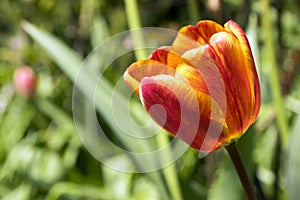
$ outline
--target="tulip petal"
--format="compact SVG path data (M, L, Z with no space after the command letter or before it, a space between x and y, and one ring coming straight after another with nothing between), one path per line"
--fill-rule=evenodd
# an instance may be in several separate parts
M184 61L180 63L176 69L176 74L180 75L186 79L189 83L191 87L198 91L203 93L209 95L209 93L206 82L202 76L201 72L192 66L187 62L184 62Z
M202 45L208 44L209 42L210 37L214 34L221 31L225 31L224 27L223 27L217 23L209 20L205 20L198 22L196 26L189 25L184 27L180 29L178 34L173 43L172 46L177 53L182 54L188 50L193 49Z
M253 76L252 72L247 69L247 64L238 41L236 37L230 33L224 32L220 32L215 34L211 37L210 44L210 48L215 57L215 61L222 75L225 86L226 91L227 103L227 112L226 121L228 125L231 135L238 135L244 132L250 125L251 121L249 113L251 113L253 109L253 102L252 81L251 77Z
M210 45L204 45L186 52L182 55L183 65L181 62L176 69L176 74L180 74L187 79L190 85L195 89L206 94L210 95L211 98L215 100L225 113L226 111L226 96L224 84L223 80L218 67L215 62L211 57L209 53Z
M134 91L138 94L138 90L141 80L145 77L149 77L154 76L159 74L163 74L174 75L175 73L175 69L180 59L179 55L173 52L172 52L170 47L162 47L153 52L148 60L141 60L134 63L127 69L123 76L123 78L128 86Z
M233 34L237 37L240 43L240 45L245 57L247 65L247 69L252 76L252 77L249 78L252 79L253 86L251 90L253 92L252 96L253 100L253 104L255 105L251 118L252 118L252 123L255 121L258 115L260 107L261 96L260 95L260 87L255 65L251 50L250 45L246 36L244 32L238 24L231 20L229 20L224 26L226 29L231 30Z
M149 113L153 120L173 135L182 140L194 148L201 151L208 152L218 148L226 139L226 141L230 140L228 132L224 126L224 120L217 118L223 115L218 115L212 120L212 110L219 107L213 105L210 96L194 90L181 78L168 75L160 75L152 77L142 79L140 89L140 97L144 107ZM160 109L156 106L157 105L161 105Z
M165 46L156 50L150 55L149 59L151 60L155 60L159 62L169 66L175 69L177 66L181 58L181 56L175 52L173 50L171 46Z

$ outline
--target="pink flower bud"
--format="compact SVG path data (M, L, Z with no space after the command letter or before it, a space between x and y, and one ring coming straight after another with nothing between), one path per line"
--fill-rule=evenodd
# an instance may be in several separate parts
M30 67L27 66L23 66L15 70L14 75L13 82L14 80L14 86L17 93L22 96L26 98L30 98L34 95L37 83L37 77L35 73Z

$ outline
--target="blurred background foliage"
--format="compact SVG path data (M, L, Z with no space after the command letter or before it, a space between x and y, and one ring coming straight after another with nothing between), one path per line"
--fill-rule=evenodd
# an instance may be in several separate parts
M231 163L223 149L210 154L202 159L198 159L198 153L190 149L172 165L163 170L149 173L139 173L135 174L118 172L98 162L83 146L76 131L72 116L72 93L74 79L81 62L97 44L113 35L129 29L128 18L134 10L126 12L125 5L132 0L125 1L109 0L68 0L64 1L52 0L0 0L0 158L0 198L9 200L14 199L117 199L187 199L235 200L245 199L241 186ZM300 193L300 156L300 68L300 4L298 0L274 0L270 2L266 0L210 0L206 1L188 0L138 0L137 4L140 15L141 26L146 27L150 26L167 28L177 30L184 25L193 24L202 19L211 19L223 24L229 19L235 20L246 30L253 50L261 82L262 94L262 106L259 118L255 125L248 130L237 144L260 199L273 200L299 199ZM32 99L26 99L16 93L13 86L13 75L15 70L22 65L29 65L37 74L39 79L36 94ZM132 53L117 60L104 74L111 88L118 81L127 66L136 59ZM127 147L133 145L129 141L118 138L112 122L100 110L99 119L109 137ZM108 158L107 162L120 162L129 167L135 167L136 163L123 155Z

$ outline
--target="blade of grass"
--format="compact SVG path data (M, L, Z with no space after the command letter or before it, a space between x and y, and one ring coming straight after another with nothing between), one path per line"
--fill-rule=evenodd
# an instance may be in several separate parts
M198 22L200 18L200 14L198 8L199 8L199 4L197 0L188 0L187 2L188 12L191 24L197 23Z
M266 54L269 66L270 72L269 80L271 87L270 87L273 98L274 106L277 111L277 123L280 133L282 144L284 149L286 148L288 141L288 124L287 124L285 111L283 105L279 76L277 63L276 58L275 46L274 41L274 29L271 22L270 15L270 4L269 0L262 0L262 18L261 16L262 22L262 27L264 34L264 41Z
M127 18L129 29L136 29L141 28L141 25L138 8L136 0L124 0L125 6ZM143 47L143 36L141 32L137 31L136 31L131 34L133 34L132 36L134 40L134 47ZM147 57L146 52L142 49L139 50L134 52L137 59L144 59Z
M101 197L102 198L106 199L110 198L110 197L103 189L99 187L95 187L91 185L73 184L75 183L65 182L58 182L51 188L46 197L46 200L53 200L60 199L62 195L63 196L70 196L74 197L75 196L78 198L98 199Z
M9 200L13 199L24 200L28 200L30 199L31 189L32 191L32 186L30 184L26 183L22 183L22 184L18 186L7 194L6 194L2 196L1 197L2 200Z
M162 170L165 178L173 200L179 200L183 199L182 196L180 189L179 190L180 186L178 180L176 169L174 163L173 163L166 167ZM163 147L166 145L168 145L169 141L167 136L168 132L167 134L164 130L157 135L157 143L159 147ZM167 160L165 159L172 160L172 156L173 156L171 151L169 147L163 156L162 154L162 160L163 158L165 162Z
M24 21L22 23L22 27L26 32L28 34L46 51L49 56L60 68L73 82L76 78L77 73L81 65L82 61L83 61L81 56L74 51L70 49L55 37L44 31L39 29L33 25L28 22Z
M2 159L1 156L5 156L6 155L1 153L3 152L10 152L10 151L14 146L16 144L22 139L28 128L35 114L35 109L33 105L24 99L20 97L15 97L10 105L6 114L3 118L0 124L0 148L1 152L0 156L0 160ZM22 115L19 114L22 112Z
M299 172L300 162L299 156L300 146L300 136L299 132L300 128L300 115L297 115L297 116L291 130L291 136L285 161L285 167L284 167L286 179L286 186L287 184L286 191L290 199L298 199L300 194L299 185L300 187L300 176Z

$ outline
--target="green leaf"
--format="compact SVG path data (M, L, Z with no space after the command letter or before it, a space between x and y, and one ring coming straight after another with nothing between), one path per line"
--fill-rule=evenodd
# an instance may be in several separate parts
M9 152L18 141L21 140L29 126L32 119L34 117L35 111L34 107L27 100L20 97L15 97L12 102L8 108L8 111L4 117L2 122L0 122L0 151L3 152Z
M65 169L62 163L60 156L55 152L40 148L34 146L26 143L26 141L22 141L12 149L8 156L8 158L4 164L3 168L1 171L0 178L3 178L9 176L13 173L17 172L26 176L35 181L45 185L51 184L60 179L65 174Z
M60 67L63 71L71 80L75 80L77 73L82 62L81 58L78 54L73 51L72 51L65 45L56 38L44 31L37 28L29 23L25 21L22 24L23 29L32 37L33 37L35 41L39 43L48 54Z
M62 178L65 173L65 169L62 162L61 157L55 152L42 149L37 149L35 157L32 161L29 172L30 176L34 179L45 184L52 184L58 180Z
M94 48L95 47L99 44L99 43L103 41L109 37L109 32L108 27L103 16L97 16L99 17L94 17L92 21L92 27L90 31L91 33L91 42Z
M31 188L32 187L28 184L24 184L26 183L19 185L19 186L12 190L7 194L1 197L2 200L30 200Z
M284 159L286 162L285 170L286 180L286 190L289 197L289 199L294 200L299 199L300 193L300 189L299 191L300 185L300 175L299 171L300 167L300 161L299 157L300 147L300 131L299 133L300 127L300 116L299 114L296 118L292 129L288 147L288 150L286 158Z
M266 195L268 194L271 195L272 193L274 183L275 179L275 175L273 171L274 166L274 157L277 156L276 154L277 132L275 124L274 123L270 125L269 125L267 129L262 133L257 134L257 137L255 137L256 142L255 143L255 147L253 153L253 159L257 166L257 177L261 183L262 186Z
M158 190L156 186L145 177L141 177L134 181L133 192L133 193L130 199L135 200L153 200L160 199L159 191Z
M103 176L106 191L107 190L112 195L112 199L129 199L130 194L132 185L133 174L127 173L125 170L124 172L118 171L109 167L105 166L101 169L103 169ZM132 169L132 164L128 158L128 157L124 156L120 155L122 156L116 156L106 160L106 163L116 166L117 165L124 165L123 169L127 169L129 172L131 167Z
M109 197L105 196L105 192L100 188L92 185L82 184L77 184L69 182L59 182L55 184L54 184L49 191L45 199L48 200L54 200L61 199L61 197L67 197L67 199L88 199L92 200L105 199L109 199Z
M242 194L242 189L240 185L239 180L237 176L234 168L229 158L226 158L223 163L217 171L217 177L209 191L208 196L208 200L220 200L218 199L227 200L241 200L243 195Z

